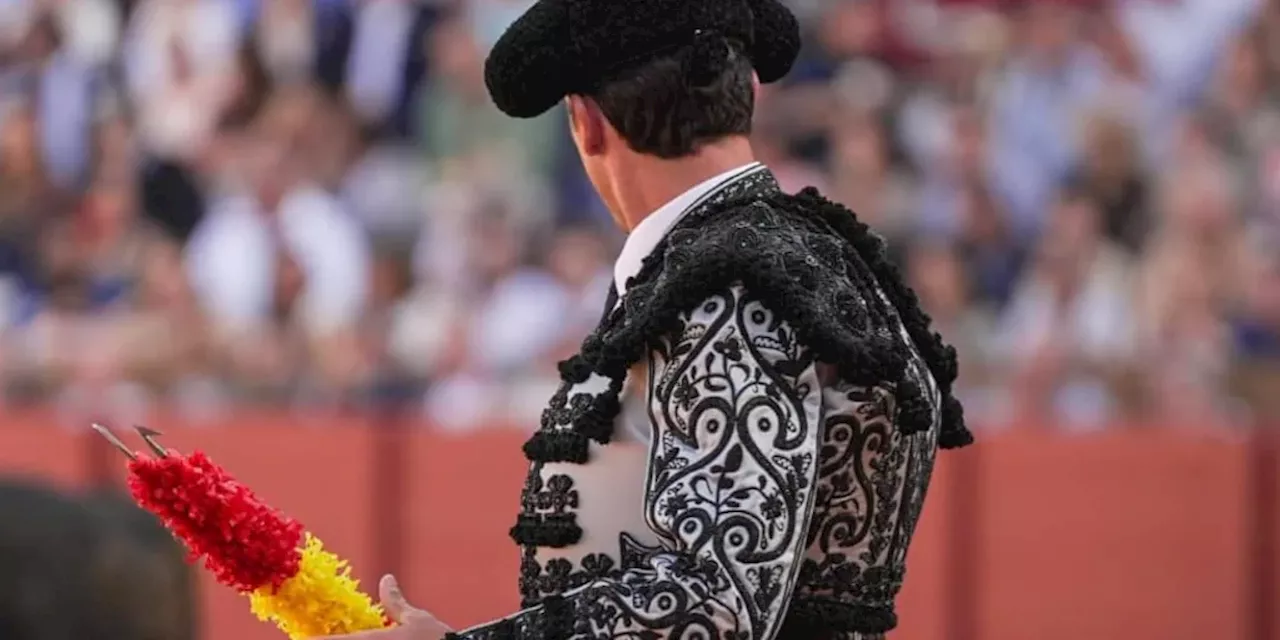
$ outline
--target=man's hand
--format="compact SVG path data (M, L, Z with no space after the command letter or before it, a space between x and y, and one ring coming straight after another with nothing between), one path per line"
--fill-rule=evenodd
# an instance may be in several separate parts
M379 586L379 595L381 604L390 618L399 625L393 628L339 636L331 636L329 640L440 640L451 630L429 613L410 605L403 596L394 577L389 575L382 577Z

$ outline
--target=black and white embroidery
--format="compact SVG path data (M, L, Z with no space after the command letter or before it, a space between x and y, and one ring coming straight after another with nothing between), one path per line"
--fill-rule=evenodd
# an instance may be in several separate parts
M541 592L568 587L565 597L575 610L572 638L773 638L781 622L799 569L812 507L817 467L821 390L814 360L785 323L738 287L713 297L680 319L680 329L650 353L648 406L654 427L645 503L647 521L665 543L660 549L630 549L631 566L612 576L607 562L590 556L598 577L581 586L574 584L585 576L566 561L550 561L545 568L528 558L523 575L527 590ZM525 492L526 510L552 513L575 500L570 480L552 475L547 481L534 480ZM518 616L501 624L528 625ZM539 615L537 607L522 615Z
M563 383L524 450L531 465L513 538L523 547L520 589L526 609L507 619L457 634L456 638L774 638L778 640L874 640L897 624L892 602L901 587L908 544L918 521L937 449L962 446L971 440L950 389L955 376L955 352L943 344L883 253L883 243L847 210L810 191L784 196L766 172L756 172L726 188L684 218L649 256L615 311L585 340L580 354L560 365ZM629 367L648 361L649 420L652 424L644 519L660 546L643 546L623 534L617 551L585 544L577 516L594 506L580 496L595 449L611 443Z

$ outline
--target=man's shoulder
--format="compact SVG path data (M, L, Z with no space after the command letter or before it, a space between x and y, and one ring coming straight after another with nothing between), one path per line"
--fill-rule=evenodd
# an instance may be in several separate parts
M812 203L799 196L779 194L712 211L705 216L684 221L671 231L661 253L664 272L675 266L680 273L711 272L729 269L725 276L746 275L775 276L801 280L839 277L848 272L854 251L852 244L818 214ZM768 284L783 284L769 278Z
M828 315L835 309L860 314L867 306L859 287L854 246L813 212L810 205L791 196L781 195L739 203L718 209L696 218L682 220L668 235L629 284L625 307L636 314L688 312L710 298L735 288L743 289L747 296L776 309L784 307L804 317Z
M876 278L859 256L861 247L854 228L838 229L839 217L851 212L812 193L793 196L777 196L738 203L677 225L627 289L622 320L606 328L602 336L607 348L624 353L637 345L649 344L681 326L681 319L726 299L742 305L760 305L796 332L796 337L822 361L841 364L842 378L860 384L874 384L900 378L905 356L904 346L887 326L872 292L877 289Z

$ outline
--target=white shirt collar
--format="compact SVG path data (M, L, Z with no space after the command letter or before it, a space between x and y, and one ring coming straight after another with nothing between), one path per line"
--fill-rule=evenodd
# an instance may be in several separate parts
M761 163L753 162L722 173L698 184L668 202L641 221L629 234L614 265L614 281L619 297L626 293L626 281L638 273L645 258L651 253L666 234L683 216L707 197L719 191L720 187L763 168Z

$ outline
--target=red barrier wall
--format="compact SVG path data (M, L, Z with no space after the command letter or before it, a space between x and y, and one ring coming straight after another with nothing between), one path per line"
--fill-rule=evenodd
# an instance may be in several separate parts
M1271 640L1280 625L1280 607L1259 602L1258 595L1280 594L1279 539L1257 545L1257 535L1280 536L1280 509L1259 509L1258 496L1280 496L1280 472L1257 473L1257 464L1276 465L1275 456L1258 456L1253 442L1167 432L1146 431L1066 438L1037 434L988 436L979 447L942 456L913 549L895 640L1075 640L1082 638L1151 640L1210 639ZM334 550L349 559L371 590L378 572L396 570L409 597L451 623L464 627L511 611L516 605L517 550L507 538L524 475L519 432L498 430L462 437L403 427L371 429L369 417L298 418L275 415L239 415L216 424L190 425L160 416L165 443L181 450L201 448L276 505L302 520ZM48 416L0 416L0 473L32 475L70 487L120 476L121 462L91 434L52 427ZM206 640L276 640L280 634L250 618L246 601L211 584L204 588Z

